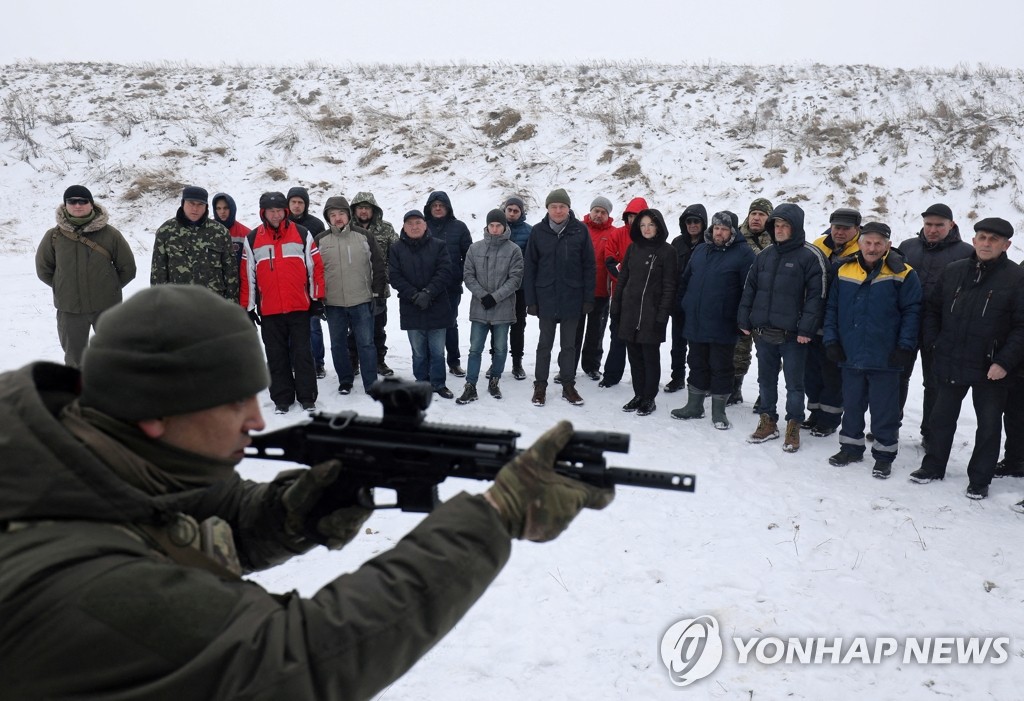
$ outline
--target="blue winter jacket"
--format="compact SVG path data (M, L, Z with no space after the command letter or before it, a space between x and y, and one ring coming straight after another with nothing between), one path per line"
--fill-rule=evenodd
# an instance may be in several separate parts
M452 265L452 273L448 288L449 292L455 294L461 294L465 260L466 254L473 241L469 230L465 223L456 219L448 195L442 191L434 191L429 195L424 210L424 218L433 237L446 245ZM449 213L444 217L439 219L432 216L430 208L435 201L441 201L446 207Z
M855 259L840 266L830 289L826 310L823 342L827 346L840 343L847 358L839 366L865 370L888 370L899 373L904 368L888 364L891 353L898 348L911 351L917 348L922 309L922 288L916 271L906 264L898 251L891 250L868 271L859 252Z
M400 305L400 328L404 330L427 330L448 328L450 322L450 313L448 290L450 282L452 266L444 243L432 236L428 230L421 239L412 239L402 230L398 241L391 246L388 257L389 283L396 290ZM425 290L431 295L431 305L425 310L420 310L411 300L420 290Z
M684 320L684 337L690 342L724 344L735 344L738 338L738 331L736 323L737 313L748 271L755 259L755 254L738 229L734 227L732 236L722 247L715 244L710 230L705 232L704 241L694 248L681 279L679 293Z

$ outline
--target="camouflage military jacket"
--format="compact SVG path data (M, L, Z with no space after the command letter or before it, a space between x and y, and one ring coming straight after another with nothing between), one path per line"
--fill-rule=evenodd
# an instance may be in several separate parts
M392 244L400 240L398 235L390 222L383 220L383 211L377 203L373 194L369 192L359 192L351 201L351 210L353 218L353 223L367 230L375 239L385 261L389 260L389 252ZM355 208L361 204L371 206L374 212L369 222L363 224L354 219ZM390 296L390 287L386 287L385 297Z
M156 233L152 257L151 284L195 284L204 286L229 300L237 302L239 297L239 269L230 234L224 226L206 216L197 223L189 222L180 207L177 215L160 226Z

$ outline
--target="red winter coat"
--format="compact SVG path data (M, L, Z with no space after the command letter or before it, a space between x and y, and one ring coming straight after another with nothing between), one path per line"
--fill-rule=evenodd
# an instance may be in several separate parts
M589 213L582 218L589 232L594 250L596 267L596 277L594 294L595 298L608 298L610 294L609 274L605 264L606 258L611 255L612 245L612 240L618 229L613 225L610 217L601 227L592 222Z
M608 248L605 258L610 257L614 258L616 262L621 265L627 250L632 242L630 236L630 226L624 225L613 230L609 237ZM648 209L648 205L645 199L641 197L636 197L629 202L623 213L623 221L625 222L627 214L638 214L642 211ZM610 293L614 293L616 279L610 275L609 286ZM600 267L607 269L603 258Z
M259 293L259 314L269 315L308 310L311 299L323 299L325 291L324 271L320 253L309 231L286 218L276 231L264 223L251 232L245 240L241 270L241 305L248 310L256 309L257 289Z

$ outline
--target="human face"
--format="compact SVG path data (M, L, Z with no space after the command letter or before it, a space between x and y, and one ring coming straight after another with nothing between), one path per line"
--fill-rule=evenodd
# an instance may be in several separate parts
M189 200L185 200L182 205L184 213L187 219L192 222L197 222L201 220L205 214L207 209L207 204L204 202Z
M286 211L281 208L269 208L264 210L264 218L271 227L276 229L286 217Z
M290 214L294 216L300 216L304 214L306 208L305 201L300 197L291 197L288 202Z
M244 448L251 444L250 431L261 431L265 426L256 395L242 400L220 405L209 409L142 422L152 427L141 426L147 434L175 447L213 459L239 462L244 456Z
M952 220L939 216L931 216L923 217L923 233L925 238L928 243L936 243L945 239L952 229L955 224Z
M439 200L435 200L430 207L430 213L435 218L443 218L447 216L448 210L444 203Z
M505 230L505 226L499 222L492 222L487 225L487 231L489 235L494 236L499 236L503 234Z
M412 217L404 222L403 229L410 239L419 239L423 237L427 228L425 220L418 217Z
M830 235L837 248L841 248L851 241L857 234L857 227L837 224L833 223L831 227Z
M361 222L369 222L373 215L374 211L372 206L365 204L360 204L355 207L354 211L356 219Z
M569 206L562 203L553 203L547 206L547 211L551 222L555 224L560 224L567 219L570 210Z
M768 216L766 213L759 210L755 210L748 213L747 221L748 227L753 234L758 234L764 231Z
M220 221L226 221L230 216L230 209L227 203L227 201L222 198L215 201L214 205L215 207L216 218Z
M76 218L82 218L88 216L93 210L93 204L83 198L70 198L76 202L69 201L65 202L66 209L69 215Z
M869 264L873 265L884 256L890 247L890 241L882 235L875 233L869 233L861 236L859 243L860 249L864 260Z
M986 262L997 258L1009 248L1010 244L1010 239L985 231L976 231L973 242L978 260Z
M776 242L784 242L788 240L792 237L792 228L790 223L783 219L776 219L774 222L774 237Z
M517 205L511 204L506 206L504 211L508 222L511 223L519 221L522 216L522 209Z
M632 223L636 216L636 213L628 212L623 215L623 221L627 227L631 227Z
M686 230L691 239L695 239L703 233L703 224L701 219L697 217L688 217L685 221Z
M343 228L349 223L349 214L346 210L340 209L330 209L328 216L329 222L332 227Z
M641 218L639 226L640 232L644 239L650 240L655 238L658 233L658 225L652 217L646 215Z
M604 225L609 220L609 214L603 207L595 207L590 210L590 218L592 223L598 226Z
M712 237L715 244L719 246L725 245L728 242L732 235L732 231L730 227L718 224L712 226Z

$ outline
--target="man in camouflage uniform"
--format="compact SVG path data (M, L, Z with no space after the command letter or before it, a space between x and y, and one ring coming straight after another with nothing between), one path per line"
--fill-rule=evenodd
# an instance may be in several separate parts
M353 224L366 230L374 237L385 261L387 261L391 245L398 240L398 236L391 223L383 219L383 210L377 203L372 192L358 192L352 201L351 206L354 220ZM383 377L394 375L393 370L386 364L387 342L386 326L387 322L387 299L390 295L390 285L386 285L383 296L374 299L374 344L377 350L377 374ZM349 336L349 351L354 368L358 368L358 356L356 352L354 337Z
M163 223L157 230L152 254L151 285L164 284L192 284L204 286L228 300L239 302L239 268L230 233L224 226L209 217L208 192L202 187L188 186L183 189L181 203L174 218Z
M740 231L756 255L773 245L772 239L766 228L766 222L773 212L773 204L767 199L762 197L752 201L748 209L748 214L740 227ZM734 353L734 365L735 371L733 391L727 402L728 406L743 403L742 390L743 381L751 366L753 343L751 336L741 334ZM755 401L753 413L760 414L759 402Z

